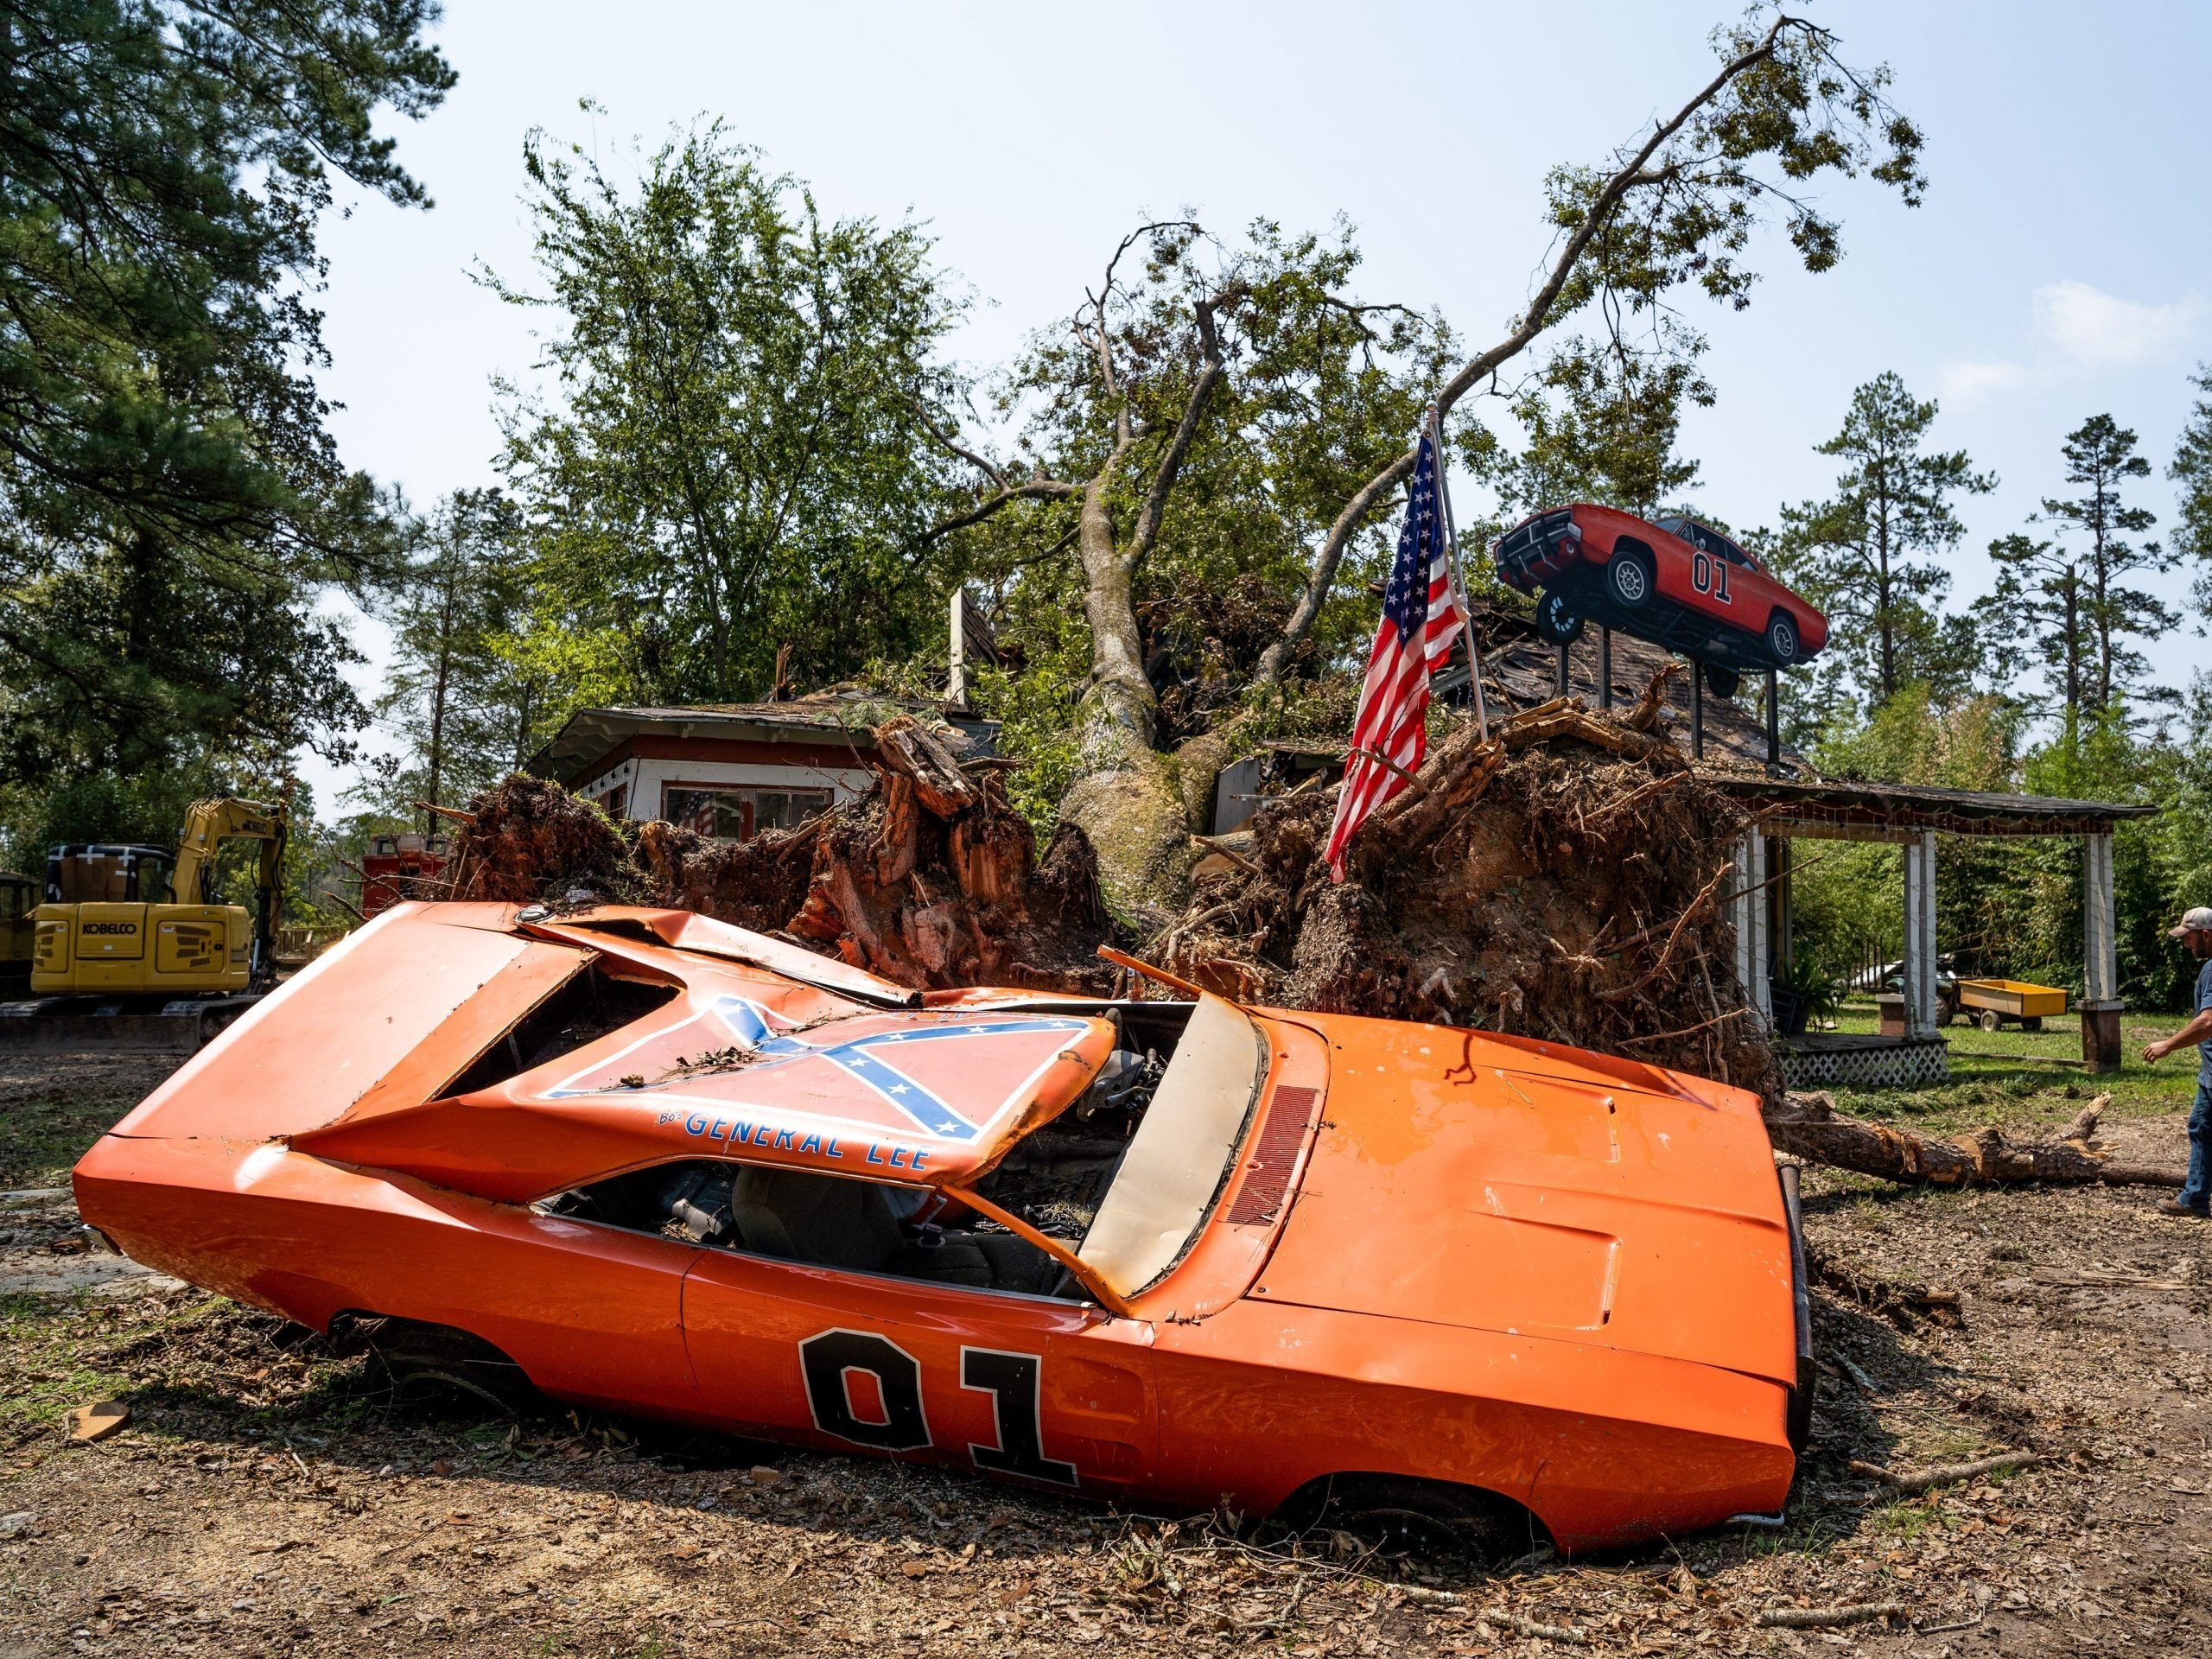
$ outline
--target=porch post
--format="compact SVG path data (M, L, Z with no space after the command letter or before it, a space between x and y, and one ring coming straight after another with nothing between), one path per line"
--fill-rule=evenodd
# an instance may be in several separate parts
M2084 879L2084 996L2080 1013L2082 1058L2093 1072L2115 1072L2120 1066L2120 1016L2123 1007L2118 991L2114 875L2110 833L2098 833L2085 836Z
M1905 1033L1909 1039L1934 1038L1939 1032L1939 1009L1936 976L1935 833L1925 830L1904 847L1904 975Z
M1766 838L1756 829L1738 839L1736 854L1737 868L1732 879L1733 921L1736 935L1736 965L1738 975L1751 1005L1768 1026L1772 1027L1771 976L1769 894L1763 886L1766 877Z

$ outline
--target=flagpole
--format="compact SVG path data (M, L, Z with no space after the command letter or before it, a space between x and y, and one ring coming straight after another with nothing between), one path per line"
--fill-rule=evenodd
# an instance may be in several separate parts
M1459 563L1458 540L1449 498L1446 454L1442 441L1440 416L1433 402L1427 410L1428 431L1435 451L1437 487L1446 527L1447 565L1451 576L1453 597L1462 617L1464 645L1468 657L1471 687L1480 738L1486 741L1491 734L1479 652L1476 644L1472 615Z

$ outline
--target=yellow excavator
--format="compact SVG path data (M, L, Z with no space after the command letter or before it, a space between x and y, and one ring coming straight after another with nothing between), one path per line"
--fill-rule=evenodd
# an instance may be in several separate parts
M286 809L226 798L197 802L188 810L175 859L162 848L118 844L69 845L51 849L45 899L35 912L30 990L36 995L181 999L264 991L273 980L274 944L281 901L281 873L289 824ZM233 838L259 842L254 912L243 906L213 902L210 878L219 847Z

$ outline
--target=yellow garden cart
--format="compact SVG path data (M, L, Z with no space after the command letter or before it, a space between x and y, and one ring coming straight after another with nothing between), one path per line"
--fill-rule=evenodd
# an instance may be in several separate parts
M1961 1009L1985 1032L1995 1032L2006 1024L2016 1023L2030 1031L2041 1030L2044 1017L2065 1013L2068 995L2063 989L2012 980L1961 978L1956 982Z

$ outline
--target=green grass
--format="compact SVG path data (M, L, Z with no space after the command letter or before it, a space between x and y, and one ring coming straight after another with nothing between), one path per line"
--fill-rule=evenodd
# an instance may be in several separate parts
M108 1057L11 1057L0 1066L0 1190L67 1185L70 1167L88 1147L172 1071L182 1057L124 1055Z
M2145 1043L2171 1034L2186 1022L2184 1015L2127 1014L2122 1014L2122 1066L2120 1072L2094 1076L2084 1067L2049 1063L2082 1058L2079 1019L2071 1014L2048 1019L2041 1033L2009 1028L1993 1033L1961 1024L1948 1027L1951 1081L1944 1084L1915 1090L1834 1090L1840 1106L1856 1115L1881 1118L1912 1118L1946 1132L1996 1121L2028 1124L2066 1122L2089 1097L2109 1091L2111 1116L2162 1115L2187 1109L2195 1095L2197 1059L2195 1049L2177 1052L2152 1065L2139 1057ZM1878 1017L1871 1001L1847 1003L1838 1026L1840 1032L1873 1034Z

